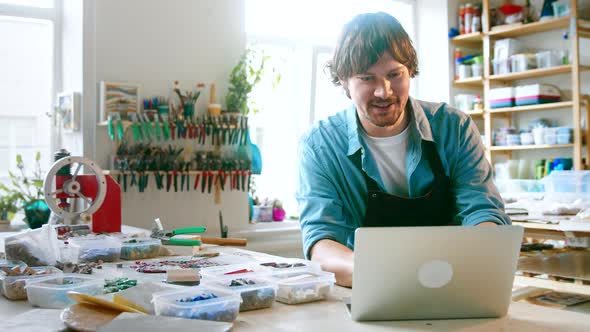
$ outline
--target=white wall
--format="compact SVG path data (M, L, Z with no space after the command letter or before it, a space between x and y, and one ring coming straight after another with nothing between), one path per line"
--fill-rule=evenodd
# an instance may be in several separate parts
M142 85L142 96L168 95L174 80L179 80L183 88L188 88L199 82L216 82L219 102L225 94L229 73L241 54L245 45L243 0L168 0L86 0L84 4L83 59L84 76L83 80L84 130L84 155L95 159L104 169L108 168L108 160L115 147L109 140L105 127L97 127L98 108L97 97L97 83L103 80L137 82ZM166 227L197 225L207 225L211 235L218 236L218 208L223 211L224 222L229 225L230 232L248 226L247 194L240 192L223 193L220 207L214 204L212 195L195 192L186 193L160 192L149 189L144 193L138 193L136 186L123 195L123 224L150 228L154 217L161 217ZM197 108L202 112L209 95L201 96ZM152 176L150 186L155 184Z
M420 72L414 84L417 84L417 98L429 101L442 102L449 102L449 90L448 88L450 80L448 62L449 64L449 55L448 38L447 34L449 27L447 14L448 10L447 5L448 0L416 0L415 8L416 26L416 43L419 61L419 68Z

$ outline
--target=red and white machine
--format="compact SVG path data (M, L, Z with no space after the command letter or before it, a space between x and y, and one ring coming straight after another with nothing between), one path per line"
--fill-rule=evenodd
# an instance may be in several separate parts
M109 175L104 175L102 170L94 161L81 157L73 157L67 156L56 161L48 171L44 181L44 198L51 211L66 225L70 225L91 216L92 223L91 228L92 233L104 233L121 232L121 190L119 184Z

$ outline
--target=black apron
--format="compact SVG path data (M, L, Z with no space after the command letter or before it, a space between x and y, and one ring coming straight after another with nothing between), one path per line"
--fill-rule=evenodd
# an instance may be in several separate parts
M455 204L450 191L450 180L445 174L442 163L434 142L428 141L422 141L422 149L434 174L434 180L430 191L423 196L412 198L402 197L389 194L380 190L378 184L362 170L368 190L367 208L362 227L440 226L453 224L453 212Z

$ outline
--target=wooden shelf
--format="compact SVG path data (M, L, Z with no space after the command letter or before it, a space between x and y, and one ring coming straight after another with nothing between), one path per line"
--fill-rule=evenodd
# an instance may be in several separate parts
M568 283L560 281L556 281L547 279L543 279L532 277L519 276L515 276L514 281L515 284L522 284L536 287L543 288L551 289L556 291L572 293L590 295L590 288L586 285L580 285L572 283Z
M483 87L483 81L482 77L473 77L468 79L456 80L452 83L458 87L474 87L479 88Z
M499 75L491 75L489 78L490 82L498 82L513 81L534 78L556 75L564 74L572 72L572 65L560 65L562 66L549 67L551 68L534 69L526 71ZM586 66L579 66L580 70L590 70L590 67Z
M487 112L492 113L506 113L519 112L538 111L559 109L566 108L570 108L574 105L572 101L563 101L561 102L557 102L540 104L523 106L519 106L502 108L498 108L487 110Z
M483 40L483 38L484 34L479 32L475 33L473 33L465 34L454 37L450 39L453 44L457 46L477 47L481 47Z
M570 18L569 16L544 21L525 24L513 24L493 27L491 31L487 34L491 37L500 39L501 38L512 38L522 36L549 31L565 28L569 28Z
M473 110L469 111L463 111L463 113L464 113L471 116L483 116L484 113L483 110Z
M574 146L574 144L569 143L571 144L563 144L541 145L526 145L504 146L494 146L487 148L488 150L493 151L503 151L526 150L532 150L547 149L566 148L570 148Z
M122 120L122 121L124 128L125 128L131 125L132 123L131 121L127 120ZM108 126L108 121L102 121L104 122L99 122L98 125L100 127L104 127Z

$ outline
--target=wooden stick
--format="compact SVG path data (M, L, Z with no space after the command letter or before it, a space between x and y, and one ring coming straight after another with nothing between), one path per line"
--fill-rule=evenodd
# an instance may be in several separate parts
M227 246L246 246L247 242L247 239L237 238L217 238L201 237L201 242L204 244L229 245Z
M214 105L216 97L215 94L215 83L211 83L210 86L210 99L209 103Z

